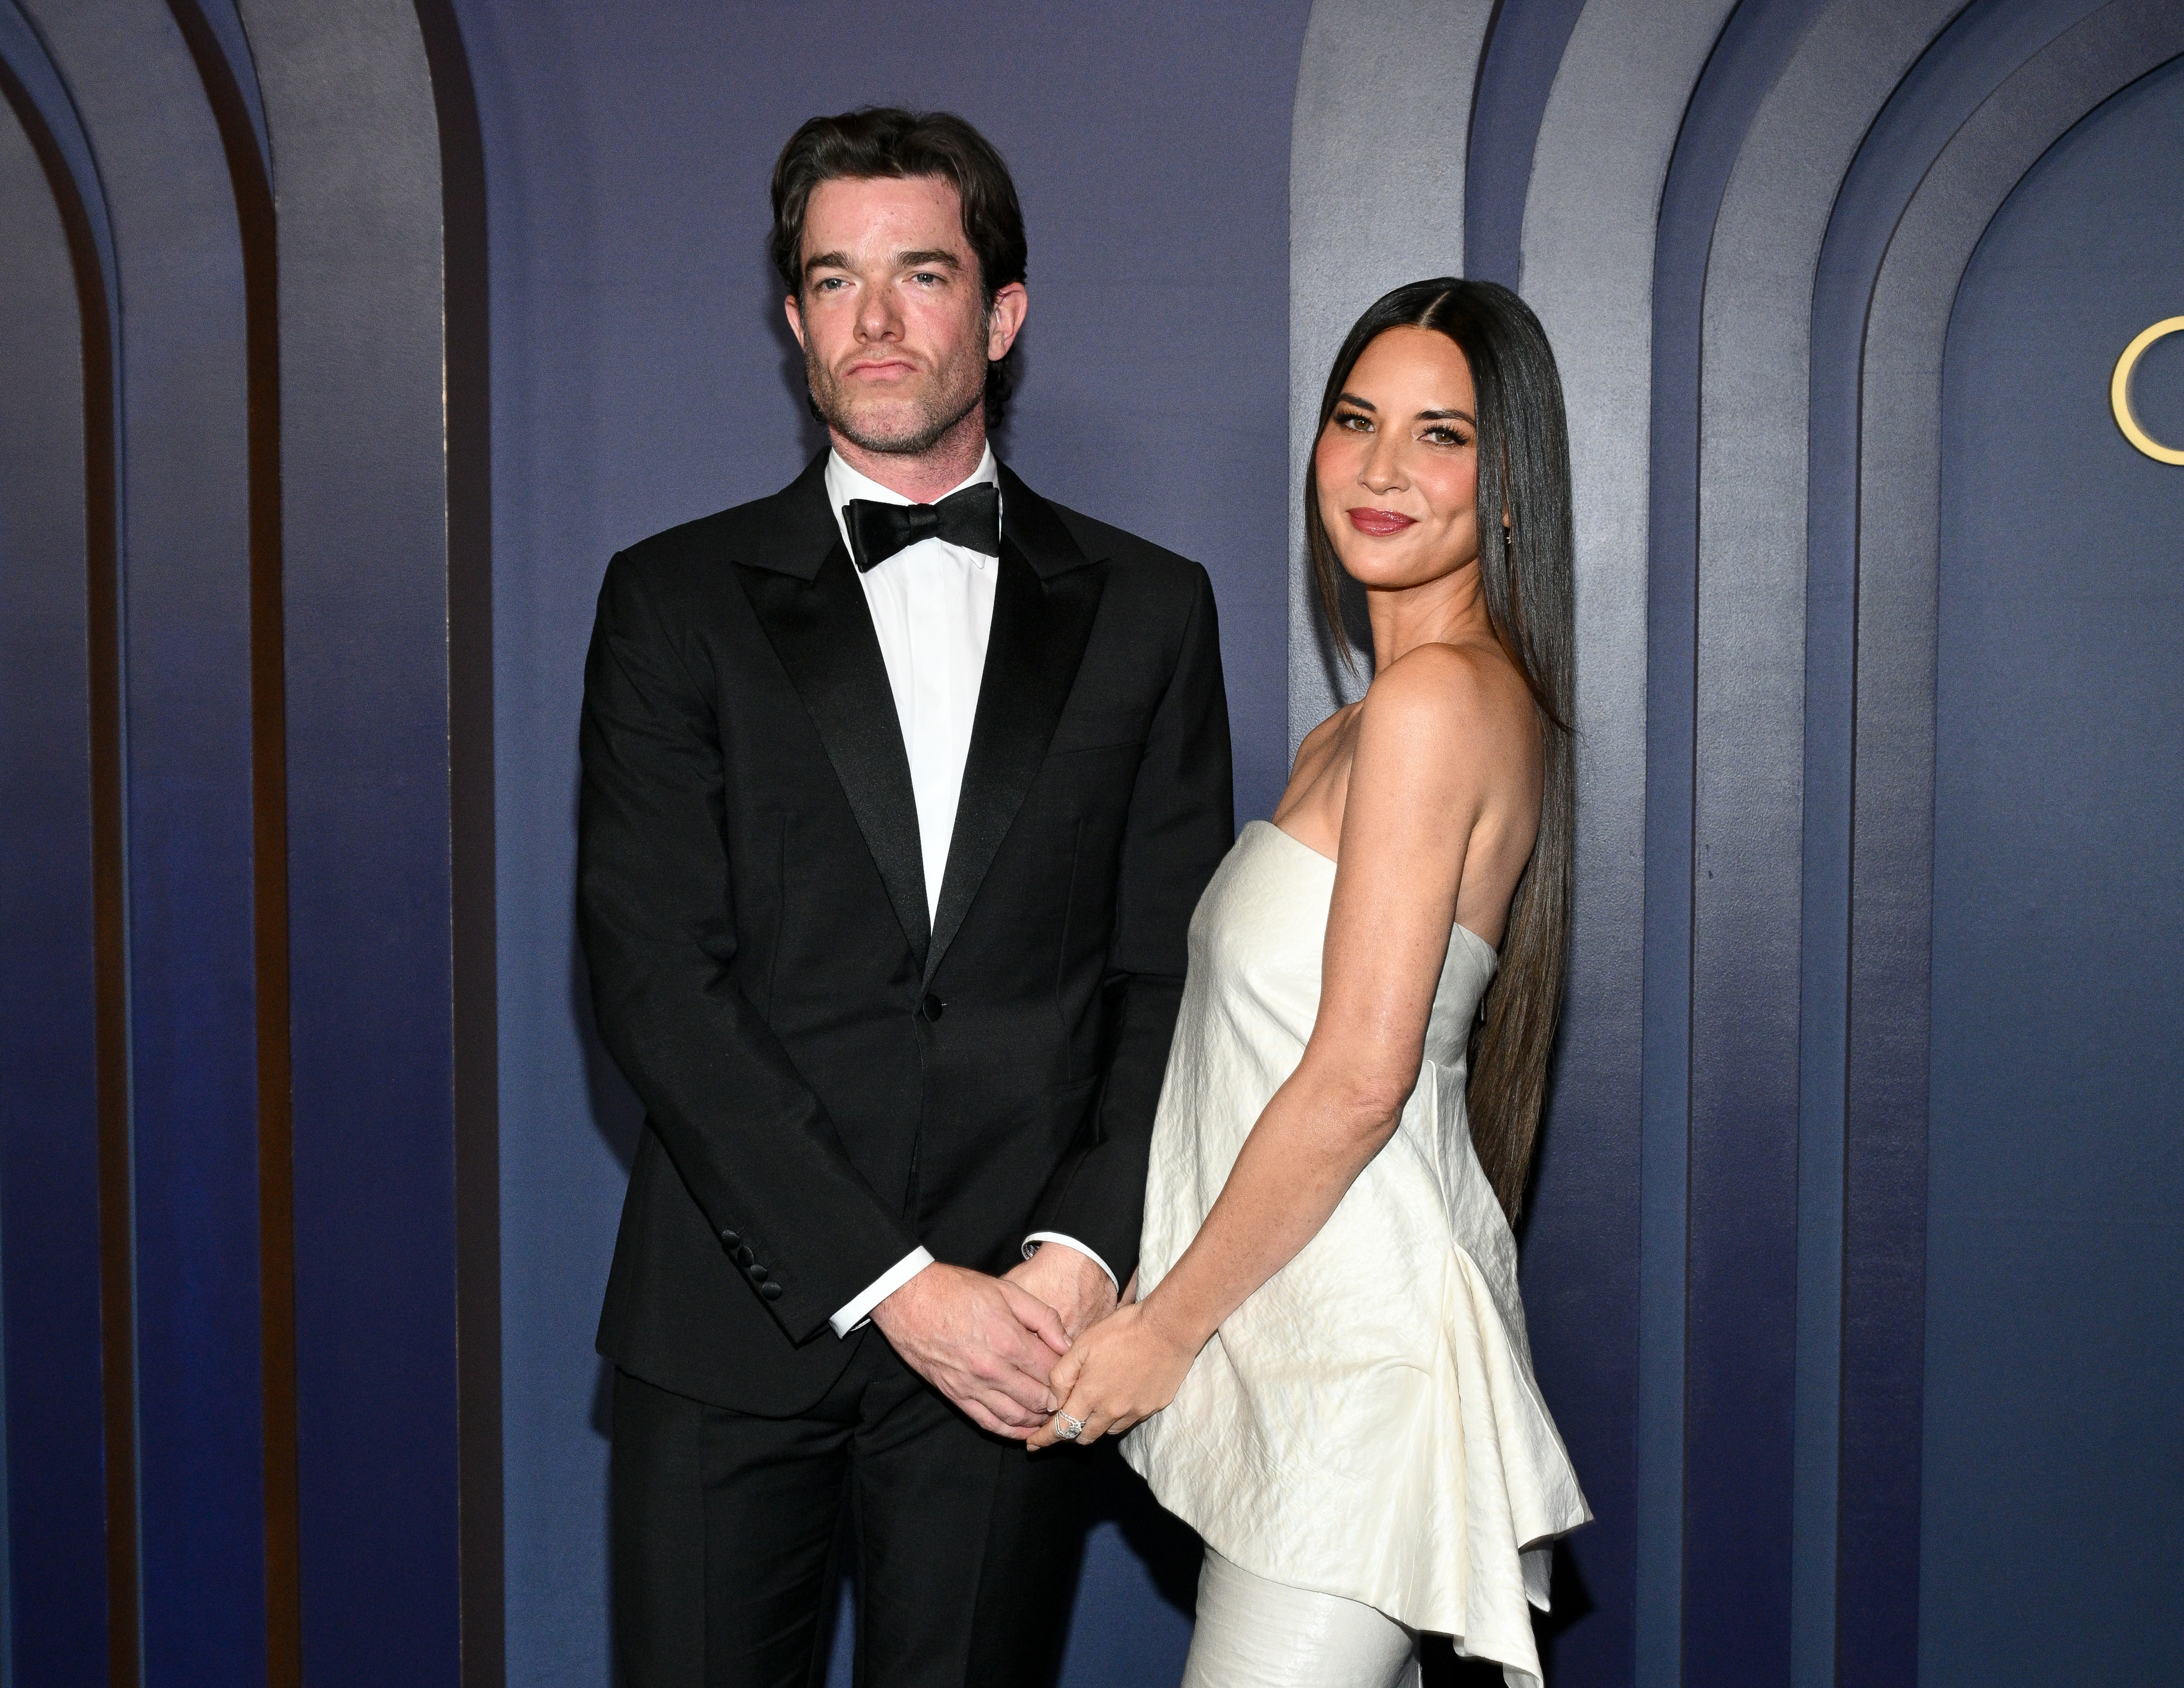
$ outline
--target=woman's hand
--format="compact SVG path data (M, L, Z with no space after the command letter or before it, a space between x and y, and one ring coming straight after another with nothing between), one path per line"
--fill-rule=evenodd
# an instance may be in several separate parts
M1055 1364L1048 1383L1061 1404L1055 1417L1028 1439L1028 1447L1037 1450L1066 1439L1086 1445L1111 1432L1118 1435L1173 1401L1197 1352L1173 1338L1162 1326L1156 1315L1148 1318L1150 1302L1124 1306L1084 1333ZM1062 1437L1066 1418L1081 1421L1084 1428L1075 1438Z

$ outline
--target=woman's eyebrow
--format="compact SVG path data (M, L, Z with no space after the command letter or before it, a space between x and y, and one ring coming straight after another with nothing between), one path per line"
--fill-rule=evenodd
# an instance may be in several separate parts
M1457 420L1476 426L1475 419L1468 414L1459 409L1428 409L1418 413L1418 419L1427 421Z

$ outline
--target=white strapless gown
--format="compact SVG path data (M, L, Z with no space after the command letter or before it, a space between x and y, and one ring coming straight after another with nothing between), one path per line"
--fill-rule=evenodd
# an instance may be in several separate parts
M1128 1435L1123 1451L1162 1501L1228 1559L1261 1577L1367 1603L1409 1628L1455 1635L1461 1652L1502 1663L1507 1683L1536 1688L1540 1671L1527 1604L1547 1607L1549 1544L1591 1516L1533 1376L1518 1294L1515 1241L1470 1143L1464 1100L1468 1034L1496 964L1492 948L1462 925L1455 926L1429 1017L1421 1073L1395 1136L1364 1170L1318 1236L1228 1318L1194 1364L1173 1402ZM1267 822L1252 822L1219 866L1190 922L1189 974L1154 1130L1140 1267L1141 1290L1155 1288L1196 1234L1262 1107L1296 1066L1317 1017L1334 863Z

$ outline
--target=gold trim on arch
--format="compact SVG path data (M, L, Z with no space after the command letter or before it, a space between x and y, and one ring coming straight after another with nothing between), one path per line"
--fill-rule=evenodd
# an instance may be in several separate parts
M2148 435L2137 421L2130 400L2130 382L2136 366L2144 352L2158 340L2184 330L2184 315L2155 322L2134 338L2124 350L2114 368L2110 387L2111 405L2117 426L2131 445L2148 457L2173 465L2184 465L2184 450L2163 445Z

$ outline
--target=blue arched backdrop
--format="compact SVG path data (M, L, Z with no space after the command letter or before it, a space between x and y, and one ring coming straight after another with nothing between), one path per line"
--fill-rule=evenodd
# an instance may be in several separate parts
M2176 1106L2180 470L2133 451L2106 413L2109 370L2138 329L2177 314L2184 14L2166 0L1297 0L1279 6L585 6L543 0L0 0L0 1330L6 1446L0 1680L606 1684L603 1417L590 1334L633 1124L626 1091L588 1039L570 919L576 680L599 569L617 544L783 482L814 445L760 252L766 167L803 115L879 98L962 109L1009 153L1032 225L1028 376L1004 448L1034 485L1205 560L1217 586L1245 816L1270 807L1294 737L1340 693L1295 566L1294 485L1325 359L1348 318L1390 282L1452 270L1516 284L1546 320L1570 393L1580 541L1580 861L1573 987L1524 1269L1539 1372L1600 1517L1560 1555L1546 1650L1557 1684L1940 1685L2177 1675L2179 1535ZM1088 1555L1065 1680L1172 1680L1187 1636L1191 1543L1117 1473ZM2184 337L2147 354L2137 398L2155 436L2184 443Z
M2184 222L2141 212L2174 196L2184 142L2184 65L2172 64L2117 96L2065 136L2013 193L1985 235L1956 302L1945 365L1936 728L1934 1024L1921 1632L1923 1667L1935 1680L2010 1680L2026 1656L2048 1657L2060 1677L2164 1680L2184 1669L2176 1614L2184 1447L2159 1410L2184 1373L2184 1321L2154 1309L2148 1287L2184 1279L2184 1162L2172 1150L2181 1095L2173 1051L2184 1045L2184 856L2159 843L2184 827L2184 487L2120 437L2098 373L2139 330L2177 311ZM2137 413L2155 439L2184 442L2184 340L2153 348L2135 382ZM2045 1541L2037 1560L2007 1544ZM2143 1628L2165 1610L2166 1634Z

